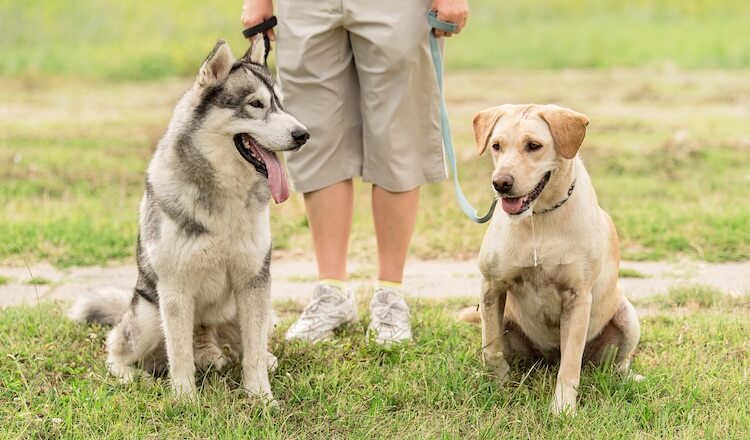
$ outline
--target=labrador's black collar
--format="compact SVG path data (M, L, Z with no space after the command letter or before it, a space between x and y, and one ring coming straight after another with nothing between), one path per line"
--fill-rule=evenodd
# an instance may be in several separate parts
M553 206L544 210L538 212L533 210L533 214L542 214L550 212L558 208L568 201L568 200L571 196L574 190L576 183L576 179L574 179L572 183L567 192L567 196L562 200Z

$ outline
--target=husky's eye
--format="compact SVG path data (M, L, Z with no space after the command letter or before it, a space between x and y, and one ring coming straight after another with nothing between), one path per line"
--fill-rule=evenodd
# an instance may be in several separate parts
M542 145L538 143L534 142L529 142L527 145L528 152L529 151L534 151L539 149L542 148Z
M500 151L500 144L497 142L496 142L492 144L492 149L496 151Z
M264 106L262 102L258 100L254 100L250 102L250 105L255 108L262 109Z

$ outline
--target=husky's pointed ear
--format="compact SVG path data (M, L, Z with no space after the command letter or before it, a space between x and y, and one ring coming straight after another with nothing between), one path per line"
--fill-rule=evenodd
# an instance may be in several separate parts
M474 114L473 119L473 127L475 139L477 146L479 155L481 156L487 148L488 141L497 122L504 113L502 106L496 106L484 110Z
M589 119L585 115L572 110L554 105L545 105L539 112L539 116L548 124L557 152L565 158L570 159L574 158L583 142L586 132L586 128L589 123Z
M197 83L201 86L205 86L211 84L220 84L227 78L235 59L228 44L223 40L219 40L207 57L200 70L197 79Z
M244 53L243 59L257 64L263 65L267 65L267 58L270 51L270 41L262 34L257 34L250 39L250 46L245 54Z

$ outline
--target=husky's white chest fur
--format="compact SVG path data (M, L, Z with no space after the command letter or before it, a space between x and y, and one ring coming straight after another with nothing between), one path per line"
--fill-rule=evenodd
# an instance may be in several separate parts
M260 273L270 253L271 239L268 204L270 193L267 183L246 176L242 179L232 178L231 171L228 176L218 176L212 200L202 202L197 188L186 188L182 177L175 175L173 158L166 154L161 157L157 155L148 171L152 184L152 194L146 194L142 203L141 227L144 232L156 226L159 230L143 240L145 253L157 274L170 274L169 278L180 280L181 293L194 295L195 325L214 324L233 319L237 309L232 292L246 288L246 284ZM149 225L149 202L161 206L158 225ZM179 218L180 212L185 213L187 218ZM240 169L239 173L248 171Z

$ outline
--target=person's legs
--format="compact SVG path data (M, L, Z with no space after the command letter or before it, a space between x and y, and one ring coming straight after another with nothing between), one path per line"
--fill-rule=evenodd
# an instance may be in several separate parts
M311 229L320 279L346 280L346 263L353 208L353 185L351 180L346 180L316 191L305 193L305 205ZM376 235L378 254L378 280L398 283L402 281L404 265L414 227L418 205L419 188L404 192L391 192L373 184L372 191L372 212Z
M401 288L404 266L415 222L419 196L419 187L406 191L394 192L377 185L372 186L372 210L377 242L379 267L377 284L370 304L371 321L367 332L380 344L407 341L412 339L409 308L406 302Z
M352 217L353 192L351 178L362 174L363 150L359 85L347 31L343 27L343 7L339 0L321 0L307 3L302 7L295 1L278 1L277 66L287 110L308 128L312 138L300 151L287 153L287 166L296 191L304 193L305 204L311 229L321 282L314 288L312 299L296 322L288 330L285 338L318 341L332 337L334 328L357 319L357 305L352 292L345 287L347 249Z
M353 181L349 179L326 187L319 190L305 193L304 198L307 215L311 230L318 269L319 280L332 279L342 281L346 279L346 261L352 220L353 200Z
M416 219L419 195L419 188L404 192L391 192L377 185L372 186L372 212L376 235L378 254L378 280L398 283L402 281L405 262Z
M314 191L306 192L304 196L306 211L311 230L318 268L320 282L315 288L312 299L296 322L287 330L286 339L301 339L313 342L328 339L333 336L333 330L343 324L356 320L358 316L356 302L352 292L345 286L348 243L351 228L353 204L353 186L351 178Z
M439 124L439 91L435 73L432 67L428 38L430 30L425 17L430 5L430 0L407 2L395 0L383 0L379 2L360 2L350 9L351 16L345 19L357 70L362 100L362 121L364 156L362 174L363 181L373 183L372 204L378 249L379 269L378 279L370 305L371 319L367 333L378 343L385 344L412 340L409 308L401 284L405 262L414 226L420 185L445 180L446 174Z

